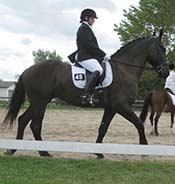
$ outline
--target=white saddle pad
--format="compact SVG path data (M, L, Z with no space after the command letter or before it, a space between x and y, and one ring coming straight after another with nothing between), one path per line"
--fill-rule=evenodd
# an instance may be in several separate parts
M168 92L168 93L170 96L172 100L174 107L175 105L175 95L172 94Z
M86 84L86 70L83 68L72 65L71 68L72 66L72 79L74 84L77 88L84 89ZM101 85L100 83L98 87L97 85L97 88L103 88L107 87L112 83L113 77L111 66L109 62L107 61L105 61L106 67L105 79L103 81Z

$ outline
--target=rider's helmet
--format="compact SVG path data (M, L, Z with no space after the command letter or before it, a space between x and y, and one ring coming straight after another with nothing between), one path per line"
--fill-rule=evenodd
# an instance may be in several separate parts
M81 22L85 21L85 17L89 17L88 18L92 17L97 19L97 16L95 11L91 9L84 9L81 13L80 18L80 22Z

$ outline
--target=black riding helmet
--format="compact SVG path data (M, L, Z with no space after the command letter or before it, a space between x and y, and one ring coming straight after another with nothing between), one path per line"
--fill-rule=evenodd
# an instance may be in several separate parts
M85 9L81 12L80 19L80 23L84 21L85 21L85 17L89 17L87 18L92 17L97 19L98 18L95 11L91 9Z

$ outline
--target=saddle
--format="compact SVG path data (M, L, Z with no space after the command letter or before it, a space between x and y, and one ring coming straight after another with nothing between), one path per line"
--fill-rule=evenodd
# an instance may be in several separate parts
M165 90L170 97L171 99L172 100L167 102L169 103L166 104L165 112L173 112L175 108L175 95L171 89L169 88L165 88Z
M89 76L90 76L90 72L85 69L77 63L71 66L72 74L72 78L74 86L80 89L84 89ZM106 88L106 87L110 86L113 80L113 76L111 66L109 62L108 61L104 61L102 65L103 69L103 73L96 87L96 89L102 88Z
M169 88L165 88L165 89L167 92L173 94L171 95L175 95L171 89Z

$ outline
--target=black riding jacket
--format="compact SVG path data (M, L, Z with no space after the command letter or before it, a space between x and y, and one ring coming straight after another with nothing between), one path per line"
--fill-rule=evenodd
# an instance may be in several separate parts
M101 62L106 54L105 52L100 49L96 38L92 30L86 23L82 23L78 30L77 35L77 40L76 38L78 50L77 61L79 62L88 59L92 59L92 58L96 59L100 62Z

